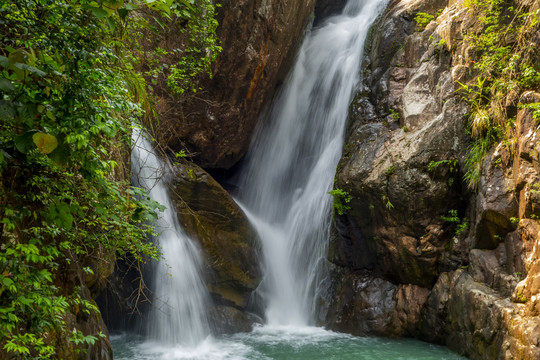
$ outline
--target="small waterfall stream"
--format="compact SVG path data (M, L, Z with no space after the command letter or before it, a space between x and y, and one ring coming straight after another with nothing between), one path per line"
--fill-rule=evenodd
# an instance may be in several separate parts
M262 299L266 301L266 317L269 325L284 325L301 326L314 325L318 284L325 275L324 266L330 229L332 196L328 194L332 187L336 167L342 152L344 130L352 94L360 80L359 75L364 46L369 28L385 5L387 0L350 0L341 15L329 19L324 26L310 32L304 41L291 74L281 93L273 104L266 127L260 129L247 157L247 165L241 176L239 201L257 229L262 240L266 276L259 289Z
M166 183L168 174L164 165L156 156L150 143L140 131L133 132L132 169L134 176L134 183L148 191L150 197L166 207L165 211L161 213L156 225L156 230L159 235L158 242L161 247L163 258L156 266L154 270L153 289L153 304L147 331L149 338L161 343L172 346L179 345L190 347L194 347L200 344L210 333L206 312L210 304L208 292L201 278L202 261L200 252L197 246L185 233L179 224L174 206L170 200Z

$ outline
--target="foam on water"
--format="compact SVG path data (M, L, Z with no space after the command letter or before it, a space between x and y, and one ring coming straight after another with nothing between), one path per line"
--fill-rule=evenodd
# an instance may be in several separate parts
M309 327L275 326L256 327L251 333L242 333L216 339L209 338L193 348L189 348L177 346L164 347L163 344L152 344L125 334L111 337L114 348L116 360L327 360L331 359L336 360L464 360L464 358L452 353L445 348L408 339L397 340L376 338L364 338L327 331L321 328Z

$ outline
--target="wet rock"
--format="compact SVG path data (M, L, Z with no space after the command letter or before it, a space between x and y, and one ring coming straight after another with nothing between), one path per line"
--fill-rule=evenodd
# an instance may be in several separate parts
M477 222L476 225L476 234L474 247L481 249L494 249L503 241L506 234L515 229L515 225L510 220L518 215L518 203L515 196L512 175L508 173L507 168L503 167L499 152L503 150L499 148L494 151L493 156L487 156L484 160L482 174L479 181L479 188L476 205Z
M477 282L483 283L494 289L504 296L509 298L517 284L519 277L517 274L507 273L507 256L505 244L501 243L495 250L483 250L473 249L470 253L470 263L469 272L473 279Z
M348 226L339 228L342 240L333 262L356 269L373 269L395 282L430 287L435 281L446 246L451 249L452 229L440 218L451 210L462 210L459 164L465 152L468 140L464 128L467 106L456 97L451 68L451 57L447 49L439 44L439 27L434 23L422 32L415 32L414 14L421 11L434 13L446 5L445 1L418 2L393 2L377 27L364 69L364 81L351 106L349 126L343 157L338 167L336 186L349 192L353 197L346 220L339 220ZM459 260L447 260L447 264L457 264Z
M174 204L176 208L180 222L187 233L199 242L203 250L210 278L209 283L210 291L231 302L241 309L246 307L252 291L258 286L261 276L257 255L258 237L255 230L251 226L243 212L229 195L209 174L193 163L184 162L175 166L172 181L170 186Z
M214 326L213 331L216 334L231 334L241 332L250 332L255 324L262 324L263 320L259 316L239 309L233 306L217 305L211 308L209 317L210 319L210 323Z
M314 11L315 19L314 26L321 24L324 20L330 16L338 14L342 11L345 6L347 2L346 0L318 0L316 2Z
M524 278L517 286L512 296L513 301L526 304L531 315L540 316L540 224L536 221L528 219L522 219L518 230L522 238L524 244L522 253L525 271L522 275Z
M413 285L395 285L388 281L366 272L357 272L340 277L335 285L333 302L330 306L327 324L332 330L348 332L359 335L369 335L373 334L396 337L401 336L410 336L416 334L420 321L420 311L428 296L429 290Z
M539 338L539 317L530 315L525 305L511 302L509 298L502 296L484 283L477 282L466 270L458 270L452 273L443 273L429 295L423 315L422 334L426 339L445 344L455 351L474 359L535 359L540 355Z

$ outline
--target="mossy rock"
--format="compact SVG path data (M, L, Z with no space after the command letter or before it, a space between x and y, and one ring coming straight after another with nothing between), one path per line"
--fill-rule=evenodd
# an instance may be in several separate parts
M179 220L188 234L199 241L204 253L210 276L208 285L211 291L241 307L245 307L253 290L258 286L261 276L257 255L258 237L255 231L240 208L216 180L200 167L187 161L175 166L173 179L171 183L171 190L173 201L178 213Z

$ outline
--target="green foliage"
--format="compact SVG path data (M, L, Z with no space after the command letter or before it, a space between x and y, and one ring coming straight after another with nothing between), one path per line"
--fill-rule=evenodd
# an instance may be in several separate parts
M531 110L533 119L537 122L540 123L540 103L530 103L526 104L520 104L519 108L523 109L527 109Z
M391 166L385 170L385 175L388 177L394 174L396 170L396 169L395 165L393 165Z
M351 209L347 204L352 200L352 196L347 192L339 188L337 188L330 191L329 190L329 194L333 196L334 201L333 202L333 208L337 211L339 215L342 215L347 211Z
M510 94L518 95L528 90L538 91L540 87L539 47L529 46L540 29L540 11L527 12L526 8L509 6L506 0L467 0L465 5L478 13L478 17L483 27L480 32L469 34L466 38L472 49L479 55L474 66L478 74L475 84L460 84L463 96L471 105L471 112L469 118L469 127L473 140L466 163L467 170L465 178L471 189L475 190L479 180L482 159L492 146L502 140L513 137L513 119L507 115L507 105ZM529 104L536 119L540 118L540 111L536 116L535 104ZM529 106L519 104L519 108Z
M441 216L441 219L448 222L455 223L460 223L461 221L457 213L457 210L449 210L449 216Z
M428 165L428 171L433 172L435 172L438 168L442 167L447 168L452 175L448 179L448 186L451 187L454 183L455 179L453 175L458 173L459 169L459 163L457 159L447 159L445 160L435 161L431 161Z
M211 65L217 58L222 49L218 38L216 34L218 23L215 19L216 13L216 7L212 0L191 0L192 6L188 9L173 5L175 14L180 17L188 19L187 26L181 30L188 36L187 45L179 62L171 67L168 79L168 85L172 93L180 94L188 90L195 92L198 90L195 80L199 75L205 73L212 77L212 72Z
M216 53L215 22L209 3L192 0L97 0L5 0L0 5L0 326L0 356L18 359L48 359L57 357L56 344L68 339L76 350L82 350L97 341L101 334L84 334L67 326L65 315L74 309L86 315L99 311L91 302L82 299L78 287L58 288L62 281L56 275L74 267L91 274L91 268L82 268L81 262L89 258L94 265L105 254L129 255L137 261L158 257L158 249L146 240L152 229L150 223L162 206L152 201L143 190L130 186L122 164L130 149L132 125L152 111L143 77L135 71L138 65L131 34L148 31L150 24L139 13L146 9L166 19L184 18L189 39L186 50L191 59L177 65L177 69L189 68L189 75L209 70ZM174 86L190 88L186 82L176 82Z
M419 31L422 31L431 21L435 20L435 16L427 13L419 12L414 17L415 22L417 23L417 27Z
M394 109L390 108L389 110L392 117L395 121L399 121L400 117L400 116L399 112Z
M395 207L394 206L386 194L381 194L381 198L387 209L387 210L391 210Z
M455 235L458 236L465 232L469 227L469 220L466 218L461 219L458 215L458 211L453 209L448 211L448 216L441 216L441 219L447 222L454 224L456 227L455 231Z
M428 171L434 171L440 167L444 167L448 168L451 173L457 172L459 169L459 164L457 159L448 159L444 160L436 161L431 161L428 165Z

